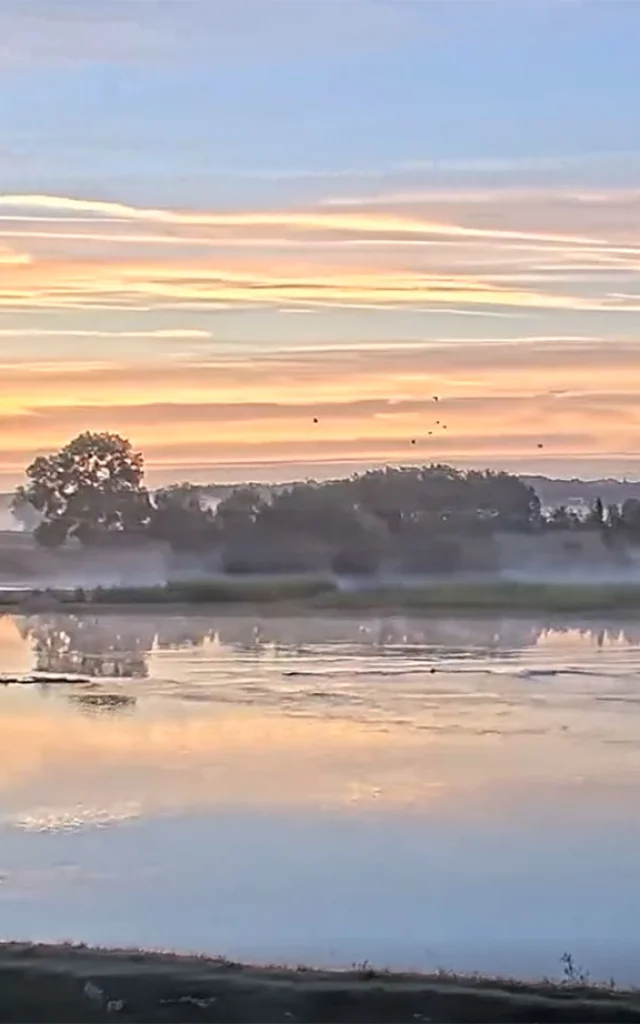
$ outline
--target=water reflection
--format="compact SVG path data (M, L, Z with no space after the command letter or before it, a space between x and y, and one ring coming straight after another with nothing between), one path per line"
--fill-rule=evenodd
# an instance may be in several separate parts
M63 615L40 615L23 619L19 625L21 633L32 645L35 671L66 676L83 676L121 678L145 678L148 671L146 657L153 644L158 629L152 621L139 616L123 617Z
M260 657L283 654L304 656L321 647L402 659L421 658L433 651L440 663L474 657L509 659L519 657L523 651L573 640L576 645L599 647L640 644L640 624L614 622L605 626L579 619L550 620L526 618L444 617L420 619L403 616L376 618L266 618L257 620L251 616L129 615L51 615L34 615L16 620L20 633L33 649L35 672L98 678L143 679L148 676L148 657L151 651L186 651L213 644L227 653Z
M596 954L581 953L580 937L609 950L618 941L625 957L637 934L640 766L640 629L634 623L572 619L379 616L275 617L121 614L41 615L1 620L0 661L27 680L35 670L68 678L0 688L0 830L3 937L65 936L87 941L195 948L264 960L303 959L342 963L367 958L394 965L422 964L425 941L437 951L428 966L521 970L490 950L491 942L519 950L528 969L543 973L554 967L532 958L531 941L555 959L565 947L597 971ZM460 936L471 944L467 961L462 960ZM202 913L203 893L216 913ZM618 974L619 958L606 972Z

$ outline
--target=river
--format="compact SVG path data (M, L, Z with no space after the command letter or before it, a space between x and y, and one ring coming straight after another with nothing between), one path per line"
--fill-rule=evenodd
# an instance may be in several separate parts
M475 970L531 976L559 975L565 950L594 977L640 983L640 623L525 618L275 617L125 614L94 616L46 615L0 617L0 672L14 680L0 689L0 936L205 951L245 960L346 966L367 960L378 966Z

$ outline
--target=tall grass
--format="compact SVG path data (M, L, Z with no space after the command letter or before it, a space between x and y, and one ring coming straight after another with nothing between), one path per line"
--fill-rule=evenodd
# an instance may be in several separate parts
M92 603L119 604L140 603L201 604L281 602L297 601L304 602L335 591L335 583L328 579L311 578L251 579L244 577L240 579L231 578L168 583L164 586L146 587L99 588L91 593Z
M6 608L33 605L36 610L39 604L45 611L47 605L83 606L140 605L188 605L250 603L309 602L336 589L335 582L330 579L314 577L284 577L280 579L240 578L229 577L195 581L171 582L164 585L107 587L21 591L0 591L0 605Z
M440 583L429 586L405 588L399 587L352 591L333 591L319 595L316 605L330 608L371 609L387 607L397 607L419 610L474 611L528 611L573 612L617 611L640 609L640 585L596 585L517 583L498 581L494 583Z
M440 583L418 587L375 587L342 591L331 578L305 577L271 579L243 577L168 583L167 585L25 592L10 591L0 592L0 605L6 608L20 607L37 611L52 609L59 605L96 607L154 605L292 605L301 610L380 610L401 609L430 612L521 612L532 611L566 613L617 612L640 610L640 585L626 584L587 585L503 582L466 583L460 582Z

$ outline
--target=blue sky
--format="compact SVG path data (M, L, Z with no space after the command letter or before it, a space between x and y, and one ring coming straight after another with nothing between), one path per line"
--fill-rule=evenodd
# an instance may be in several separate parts
M36 186L52 180L117 196L185 202L185 188L193 189L192 201L215 202L282 194L274 185L233 182L233 172L343 172L351 169L384 175L411 162L549 159L629 152L637 129L637 41L640 36L640 6L633 3L506 0L491 3L480 0L208 0L5 0L0 26L9 42L2 64L3 178ZM117 31L124 20L134 32Z
M134 434L157 476L286 475L415 458L506 465L557 472L634 472L639 426L631 400L620 415L620 383L602 376L607 351L627 394L640 386L640 237L637 50L640 4L610 0L63 0L3 0L0 12L0 358L6 366L0 405L5 441L0 447L0 477L12 482L33 453L64 439L79 423ZM437 387L452 404L446 439L412 404ZM307 429L317 403L328 409L314 434ZM521 418L499 413L506 397L515 402ZM349 366L348 381L336 367L336 351ZM374 414L362 413L362 399L379 403ZM466 353L473 377L461 373ZM544 452L531 443L542 432ZM407 381L406 358L416 367Z

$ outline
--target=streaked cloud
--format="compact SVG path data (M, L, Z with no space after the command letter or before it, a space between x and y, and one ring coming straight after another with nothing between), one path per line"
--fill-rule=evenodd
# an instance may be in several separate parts
M532 334L532 318L543 315L618 316L639 310L640 252L634 235L640 204L637 192L600 191L578 196L565 190L497 190L493 192L397 195L354 198L352 210L346 202L276 210L157 209L104 201L41 195L0 197L0 215L14 209L24 220L4 222L16 260L7 264L0 280L0 305L12 315L15 328L3 328L0 337L54 344L66 331L46 318L62 316L79 348L76 358L12 360L2 366L0 413L7 473L82 429L117 429L143 448L155 476L184 475L195 465L210 476L246 466L314 467L442 460L499 464L520 458L532 465L543 447L545 460L617 459L634 466L633 437L640 426L634 397L640 390L639 343L632 334ZM305 312L304 324L319 316L413 313L441 318L486 318L485 336L382 344L321 342L302 348L294 332L288 341L260 341L260 331L235 351L209 326L137 326L151 317L242 314L249 309L259 314ZM77 356L92 339L135 341L148 346L133 362L124 354L95 362ZM511 338L486 336L501 317L514 323ZM106 317L106 323L76 326L76 317ZM57 216L55 228L42 227L42 214Z
M82 429L118 429L145 451L152 474L179 475L195 463L212 478L221 467L278 463L286 475L288 465L306 465L310 473L324 462L375 464L387 461L470 461L490 464L521 457L525 464L540 457L540 442L546 459L623 458L634 466L634 440L640 427L638 342L618 338L607 350L596 337L481 342L463 338L449 343L345 349L320 348L316 350L178 361L42 363L5 362L0 368L0 460L15 476L37 452L49 451Z
M135 207L127 204L47 195L0 195L0 207L38 210L42 209L134 220L147 221L159 224L189 227L258 227L345 232L368 233L383 235L394 232L429 236L485 238L583 244L600 244L603 239L549 233L545 234L512 230L473 228L457 224L440 223L400 216L333 212L329 206L321 210L298 211L198 212Z
M441 204L435 195L390 197L384 210L377 196L368 209L360 196L353 209L322 203L302 209L264 210L216 210L147 208L116 202L39 194L0 196L0 211L20 210L23 221L11 222L12 247L0 283L0 306L10 310L151 309L316 308L447 309L458 315L487 311L563 310L589 312L637 312L640 301L629 285L640 273L640 248L635 245L634 224L640 221L640 193L627 192L624 199L605 192L591 195L592 224L579 214L585 202L566 192L537 194L533 203L519 193L497 192L496 197L463 195L457 204L452 194ZM42 210L60 217L55 231L38 227ZM134 226L142 221L151 225L152 233L140 235Z
M204 330L196 329L184 329L132 330L101 330L66 328L11 328L9 329L0 329L0 338L16 339L69 338L89 339L93 338L108 339L182 340L210 339L210 333Z

